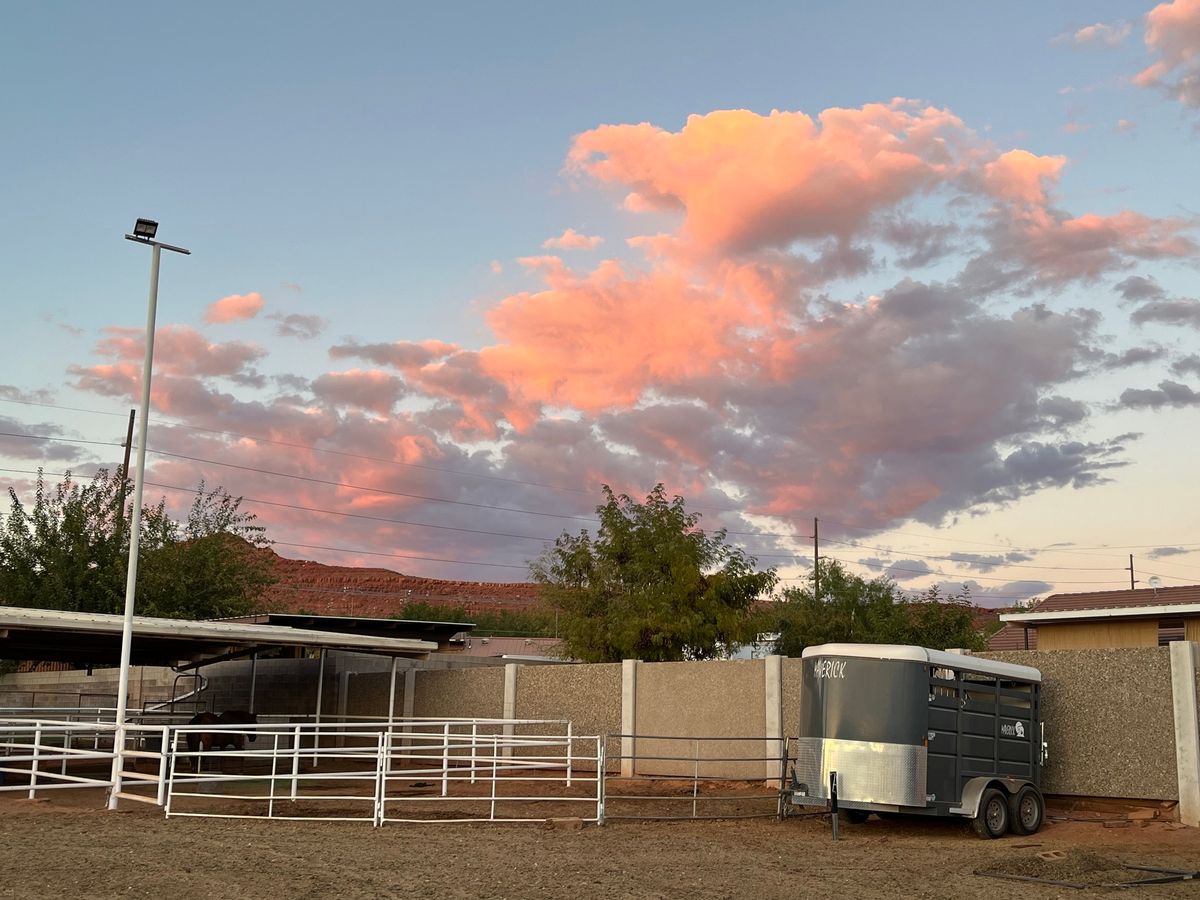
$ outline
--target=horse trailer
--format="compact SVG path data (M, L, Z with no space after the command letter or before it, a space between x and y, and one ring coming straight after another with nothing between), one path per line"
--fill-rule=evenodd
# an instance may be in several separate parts
M1039 778L1046 751L1040 713L1041 672L1034 668L912 646L838 643L806 648L803 652L799 734L787 796L792 805L828 807L851 822L863 821L872 813L967 817L981 836L995 839L1007 833L1032 834L1040 828L1045 813Z

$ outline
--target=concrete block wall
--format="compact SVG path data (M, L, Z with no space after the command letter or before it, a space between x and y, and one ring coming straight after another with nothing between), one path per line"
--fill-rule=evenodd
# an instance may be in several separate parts
M1179 799L1175 751L1170 657L1166 647L1095 650L1017 651L983 654L987 658L1036 667L1043 675L1042 704L1049 758L1044 768L1043 787L1048 793L1089 796L1169 800Z

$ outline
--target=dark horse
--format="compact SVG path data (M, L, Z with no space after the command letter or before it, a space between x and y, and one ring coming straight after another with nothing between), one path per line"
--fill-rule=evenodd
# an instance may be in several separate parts
M237 752L244 748L247 737L252 742L256 740L256 732L252 730L246 732L222 729L211 731L190 731L185 735L189 752L220 750L230 747ZM240 710L227 710L218 715L206 711L198 714L188 721L188 725L217 725L258 724L257 716L253 713ZM201 768L201 757L193 757L195 771L199 772Z

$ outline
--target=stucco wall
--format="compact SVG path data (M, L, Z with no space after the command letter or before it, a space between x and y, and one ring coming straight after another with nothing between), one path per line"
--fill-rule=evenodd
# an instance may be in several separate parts
M782 681L782 725L784 737L798 737L799 725L802 673L802 660L798 658L785 658L783 662Z
M989 658L1037 667L1043 674L1043 716L1050 756L1043 771L1043 787L1048 793L1152 799L1178 799L1169 650L1164 647L1097 650L1015 651L982 655Z
M716 777L760 777L764 774L765 694L765 669L763 660L643 663L638 668L635 733L653 737L636 739L637 774L691 775L696 771ZM705 765L704 760L743 758L743 762ZM652 736L676 736L688 739L657 740ZM732 737L757 738L743 741L726 740ZM696 738L717 738L704 741Z
M413 712L416 717L477 718L499 718L503 716L504 667L490 667L476 669L454 670L426 670L417 672Z
M517 669L516 717L522 719L566 719L572 721L573 734L603 737L621 732L621 663L606 664L539 666L522 666Z

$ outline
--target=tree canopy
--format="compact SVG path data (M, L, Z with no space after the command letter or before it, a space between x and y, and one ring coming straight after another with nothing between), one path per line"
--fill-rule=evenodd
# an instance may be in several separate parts
M123 608L130 535L131 510L123 507L123 498L132 494L120 476L101 469L88 481L77 480L68 473L59 484L49 487L40 471L31 508L27 508L10 487L10 512L0 536L0 602L18 606L118 614ZM253 515L240 510L240 501L219 488L208 492L201 481L185 521L177 522L166 513L164 501L143 509L139 549L139 568L136 609L142 615L195 618L232 616L251 612L261 591L274 580L270 559L258 549L269 543Z
M983 649L983 638L975 628L969 592L943 597L937 586L916 597L907 595L891 580L883 577L868 580L847 571L839 561L821 559L805 586L785 589L781 601L767 614L779 635L774 652L789 656L800 656L805 647L832 642L913 644L938 649L952 648ZM820 594L814 592L818 573Z
M565 654L589 662L617 661L626 658L658 661L711 658L753 638L756 622L754 603L773 588L777 580L774 570L756 571L756 560L726 543L724 529L708 534L698 527L699 514L687 513L683 497L667 498L662 484L657 484L642 503L603 487L605 502L595 509L601 522L595 537L585 530L574 536L564 532L531 566L531 576L543 586L547 603L559 612L559 633L563 640Z

